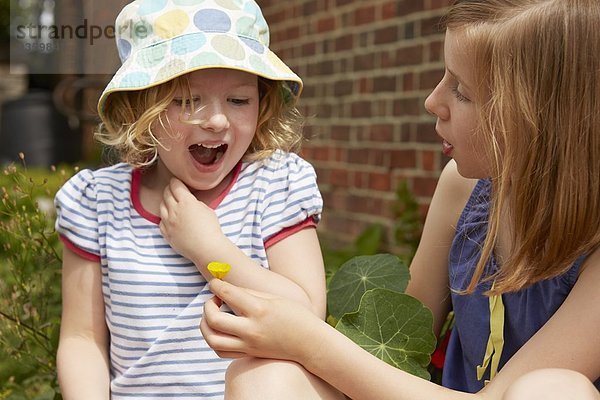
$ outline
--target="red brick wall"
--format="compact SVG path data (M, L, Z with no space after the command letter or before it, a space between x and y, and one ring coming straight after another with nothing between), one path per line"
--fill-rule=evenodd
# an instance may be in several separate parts
M302 153L316 168L325 203L323 221L319 229L324 236L338 244L350 243L369 223L380 223L391 228L395 191L399 183L406 180L410 190L420 203L421 215L425 213L442 167L448 160L441 154L441 143L434 130L435 119L426 113L423 106L424 100L443 74L442 33L437 24L451 0L258 0L270 25L272 49L304 79L305 87L299 105L304 114L311 117L305 133L311 138Z

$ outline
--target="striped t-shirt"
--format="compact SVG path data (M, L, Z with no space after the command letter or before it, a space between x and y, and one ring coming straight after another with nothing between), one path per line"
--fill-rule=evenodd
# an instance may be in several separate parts
M164 239L159 229L159 217L143 209L139 197L141 172L124 163L97 170L83 170L69 180L55 196L57 215L56 228L65 244L84 258L99 261L101 268L106 321L110 334L111 399L129 398L144 399L172 397L183 398L223 399L224 374L230 360L220 359L209 347L202 337L198 327L204 304L211 296L206 282L193 263L176 253ZM315 172L311 165L296 155L277 152L265 160L238 164L231 184L210 206L214 209L226 236L257 263L268 269L266 248L281 239L318 222L322 208L322 199L317 186Z

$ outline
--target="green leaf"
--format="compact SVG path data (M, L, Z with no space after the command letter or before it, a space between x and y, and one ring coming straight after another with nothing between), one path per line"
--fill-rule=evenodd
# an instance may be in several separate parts
M380 254L367 256L357 256L344 263L331 279L328 292L328 311L334 318L339 319L345 314L357 310L362 296L369 289L382 288L404 292L410 278L408 267L396 256L389 254Z
M412 374L427 379L431 379L426 367L430 362L430 356L435 349L436 339L432 329L433 318L429 309L416 299L408 295L385 289L374 289L366 292L362 298L358 312L345 314L336 325L336 329L348 337L367 351L389 364Z

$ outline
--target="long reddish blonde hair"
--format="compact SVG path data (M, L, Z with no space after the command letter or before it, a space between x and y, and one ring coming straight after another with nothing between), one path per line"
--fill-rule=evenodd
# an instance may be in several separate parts
M488 232L474 276L465 292L472 292L482 279L495 279L494 293L515 291L537 282L566 272L578 257L594 250L600 243L600 1L594 0L457 0L443 21L447 29L464 31L466 39L464 45L473 51L472 61L478 84L476 101L480 106L480 132L488 141L489 159L494 160L492 167L492 196ZM509 224L512 233L509 258L503 260L499 272L491 277L484 277L485 266L496 244L498 228L502 224Z

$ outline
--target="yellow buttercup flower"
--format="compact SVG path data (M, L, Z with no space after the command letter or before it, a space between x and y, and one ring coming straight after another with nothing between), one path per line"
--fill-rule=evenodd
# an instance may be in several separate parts
M223 279L231 269L231 265L221 262L210 262L207 267L209 271L214 277L219 279Z

